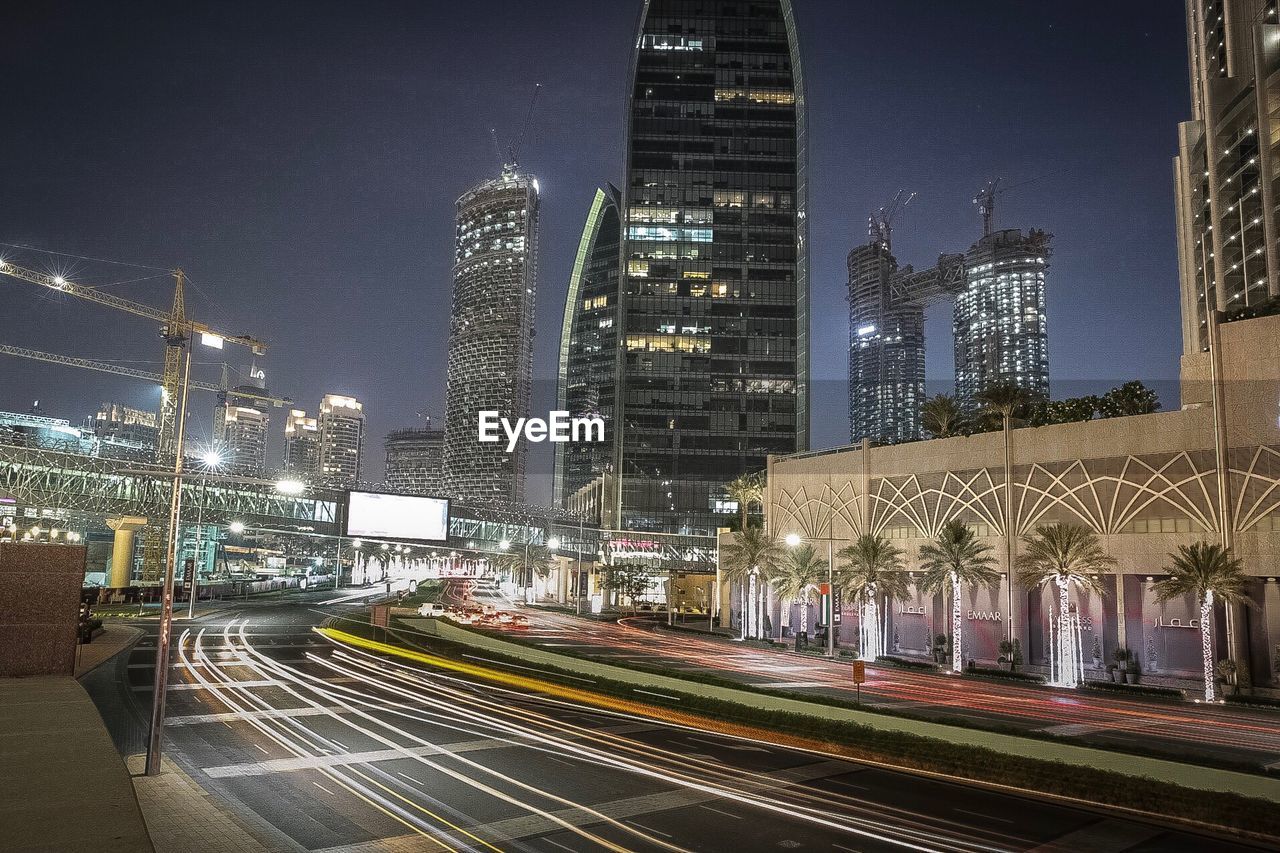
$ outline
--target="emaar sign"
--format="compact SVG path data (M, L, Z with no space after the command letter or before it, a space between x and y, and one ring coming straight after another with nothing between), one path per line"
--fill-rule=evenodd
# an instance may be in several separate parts
M568 411L558 410L549 412L548 418L518 418L514 424L495 410L480 410L478 422L478 441L482 443L498 443L503 432L507 438L506 452L512 453L521 437L534 444L549 441L556 443L599 443L605 441L605 422L598 416L572 417Z

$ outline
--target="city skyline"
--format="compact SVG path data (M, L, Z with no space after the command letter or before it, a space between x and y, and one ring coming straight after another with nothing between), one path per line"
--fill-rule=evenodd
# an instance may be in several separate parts
M54 201L10 175L6 195L19 201L0 220L5 240L91 256L186 267L191 271L193 315L262 336L274 345L263 365L272 390L303 402L331 389L357 396L369 405L371 437L413 424L416 410L443 414L443 339L427 308L446 293L452 197L498 167L486 135L491 125L510 136L523 118L530 79L545 83L523 159L544 181L544 229L533 409L548 408L554 399L557 327L577 238L595 186L620 177L626 60L636 9L558 4L487 24L497 47L521 37L533 24L585 38L572 60L533 48L518 62L501 63L450 91L429 89L429 77L411 66L367 59L367 34L334 56L336 67L360 60L380 69L339 84L324 76L302 93L292 92L313 49L288 46L261 71L272 84L243 107L252 114L286 95L301 94L301 114L288 116L310 131L294 147L257 136L233 115L213 114L233 125L225 139L249 163L235 168L214 157L218 182L190 184L180 165L145 169L126 155L105 165L96 149L87 166L58 179L56 154L36 156L20 133L8 156L33 163ZM1050 303L1054 390L1081 377L1109 385L1128 378L1169 379L1177 372L1176 270L1169 161L1177 146L1172 127L1188 116L1183 20L1177 10L1127 9L1105 31L1086 27L1065 13L1054 19L1005 6L983 17L880 9L859 17L841 4L797 3L797 23L806 56L814 156L814 448L842 443L847 435L842 257L861 234L866 215L901 186L923 193L897 226L894 254L920 268L942 244L969 245L982 230L968 199L990 178L1041 179L1004 197L995 227L1044 222L1070 250L1057 257ZM44 345L51 330L77 342L110 323L113 352L73 343L66 351L91 357L157 358L149 328L76 307L15 293L13 314L2 330L19 344ZM147 406L145 386L69 375L55 368L13 362L0 387L6 409L22 410L38 395L48 410L76 422L103 398ZM903 43L945 30L1000 39L1017 32L1022 40L979 69L959 64L967 52L936 40L937 60L909 59ZM1066 136L1109 128L1116 167L1087 158L1100 174L1084 174L1074 142L1050 139L1049 113L1066 109L1078 117ZM1002 130L999 140L979 139L963 127L907 148L887 138L941 123L959 111L980 111ZM1125 312L1139 307L1165 330L1125 344L1132 368L1125 376L1103 375ZM408 31L432 37L446 58L457 53L444 40L476 45L467 12L453 11L432 23L410 16ZM445 127L421 125L412 113L426 95L473 99L482 106ZM110 223L80 211L96 197L113 214L133 196L110 173L138 174L150 205ZM36 14L30 47L3 60L30 74L43 37L71 45L88 33L66 32ZM853 23L885 30L872 55L855 62L830 47ZM45 95L74 106L95 90L84 73L65 68L44 82ZM298 289L334 312L330 342L301 334ZM192 127L169 140L178 160L224 150ZM402 374L384 369L417 351L422 401L392 389ZM550 452L531 453L529 499L550 502ZM345 202L354 202L342 235L319 243L307 232ZM924 80L943 71L960 77L941 90L964 93L946 115L929 115L943 93L931 93ZM331 128L316 102L317 87L333 86L351 114ZM1001 91L1037 86L1034 102L1013 108L970 94L994 88ZM247 206L244 222L201 214L223 192ZM15 104L18 128L59 121L33 99ZM118 124L104 114L75 132L78 153ZM128 37L143 44L184 20L159 13ZM951 353L936 345L928 350L928 379L949 383ZM1113 98L1096 99L1100 79L1129 68L1136 49L1153 59L1111 86ZM164 284L118 284L118 291L164 305ZM147 274L77 262L68 267L97 273L95 284ZM354 145L381 129L383 166L356 155ZM343 26L338 14L305 34L322 46ZM161 214L176 221L161 237L121 241L118 235L152 230ZM929 338L945 341L950 317L928 313ZM203 12L211 43L231 24L213 12ZM1117 203L1096 211L1105 184L1127 189ZM587 91L577 78L588 65L605 78ZM427 168L424 157L443 143L450 156ZM1121 115L1113 104L1128 92L1136 103ZM109 52L85 57L108 64L126 59ZM59 380L72 388L51 394L42 390ZM280 437L273 429L271 459L279 459ZM900 131L881 133L891 112ZM258 23L268 30L282 22L269 15ZM370 107L352 105L367 88ZM415 313L426 318L421 327L405 325ZM381 460L365 458L376 478ZM172 199L156 189L184 190ZM241 304L250 295L263 310Z

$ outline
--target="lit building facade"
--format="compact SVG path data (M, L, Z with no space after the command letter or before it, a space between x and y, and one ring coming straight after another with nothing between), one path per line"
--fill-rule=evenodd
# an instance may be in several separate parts
M217 445L224 459L224 466L229 470L245 473L259 473L265 470L269 422L268 404L255 397L266 395L265 389L256 385L242 385L228 391L215 409L215 424L217 432Z
M155 448L158 432L156 412L139 409L115 402L106 402L100 406L92 421L92 428L95 435L101 439L136 445L140 448Z
M536 179L508 165L501 176L478 185L457 200L454 283L449 335L444 459L446 492L459 498L522 500L526 451L523 441L508 455L505 442L478 442L479 412L495 411L512 422L528 415L537 288L539 193Z
M557 505L566 508L571 497L580 489L613 468L612 434L616 380L618 279L620 263L620 191L611 185L607 190L597 189L583 230L570 279L560 343L557 397L557 410L569 411L573 416L597 415L606 422L606 443L559 443L555 445L554 498Z
M319 436L317 472L319 477L329 482L346 485L354 485L360 477L365 425L365 418L362 403L352 397L327 393L322 400L317 421Z
M287 417L284 430L284 449L283 462L286 471L301 476L312 476L317 474L318 466L320 441L318 420L314 417L308 417L304 410L292 409Z
M621 331L613 438L622 528L702 534L726 523L734 508L725 498L723 485L741 474L763 469L767 454L804 450L808 440L808 265L805 102L794 20L790 0L647 0L635 44L633 84L629 101L620 298L613 322Z
M423 428L402 429L387 434L384 444L385 452L385 485L390 489L397 492L431 494L439 493L443 485L444 430L427 426Z
M1041 230L1005 229L986 235L971 247L965 257L966 280L964 290L957 295L954 307L955 393L963 407L976 408L976 396L991 385L1011 384L1048 398L1049 390L1047 324L1045 302L1045 275L1048 264L1050 236Z
M1192 119L1179 125L1178 153L1174 160L1184 356L1200 352L1208 347L1207 305L1224 313L1227 320L1275 309L1280 293L1276 173L1280 144L1275 106L1280 96L1280 28L1275 0L1186 0Z

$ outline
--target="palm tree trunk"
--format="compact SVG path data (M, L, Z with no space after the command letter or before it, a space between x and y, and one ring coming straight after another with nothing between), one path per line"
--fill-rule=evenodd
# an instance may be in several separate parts
M1213 600L1213 591L1207 591L1202 599L1200 609L1200 621L1205 700L1209 702L1216 701L1215 688L1212 643L1211 623Z
M956 673L962 672L963 650L961 609L962 605L962 599L958 577L953 571L951 576L952 586L952 671Z
M1014 551L1016 536L1013 519L1011 439L1011 411L1005 411L1003 417L1004 459L1003 457L1005 487L1004 492L1004 519L1005 527L1008 612L1007 621L1007 639L1011 644L1014 639L1014 600L1015 596L1014 589L1016 582L1014 568Z

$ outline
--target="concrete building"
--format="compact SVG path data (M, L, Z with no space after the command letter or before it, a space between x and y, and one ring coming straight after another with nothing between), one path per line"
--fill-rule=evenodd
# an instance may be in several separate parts
M607 423L605 443L559 443L555 445L554 499L557 506L566 507L574 493L613 468L612 424L614 420L617 354L617 314L620 259L620 190L610 185L608 190L598 189L587 217L572 270L561 331L557 393L557 409L571 412L572 416L597 415Z
M1020 540L1042 525L1061 521L1090 527L1118 562L1102 596L1078 596L1086 670L1095 678L1118 646L1133 650L1148 676L1199 679L1201 663L1199 631L1187 629L1199 615L1195 601L1155 602L1153 588L1177 547L1203 540L1229 543L1252 579L1247 592L1257 608L1233 608L1229 620L1220 605L1216 620L1218 657L1234 656L1252 683L1275 685L1280 674L1280 375L1280 315L1220 325L1222 362L1222 447L1230 450L1218 459L1208 353L1196 353L1183 360L1182 411L1013 430L1010 469L1006 477L1002 434L993 433L884 447L861 445L770 459L766 503L767 529L780 535L795 533L822 549L829 539L835 551L865 532L886 537L905 552L908 570L918 572L918 550L951 517L966 521L998 558L1003 572L1020 550ZM1006 573L998 588L965 590L965 655L986 664L996 660L999 641L1010 635L1019 640L1029 665L1044 663L1051 604L1048 590L1010 589ZM948 631L943 602L916 590L909 600L889 607L890 652L925 655L934 635ZM858 615L846 601L840 641L855 641ZM1222 467L1230 472L1221 496L1217 488ZM773 623L785 621L775 601Z
M385 486L397 492L428 494L439 494L443 487L444 429L431 428L429 419L426 427L397 430L387 434L384 445L385 451Z
M620 492L622 528L674 532L712 532L726 521L723 485L743 473L762 469L767 455L805 449L809 432L809 297L805 97L791 0L648 0L634 42L633 77L629 101L620 300L613 314L620 336L613 465Z
M1177 155L1174 159L1184 353L1194 353L1208 347L1208 306L1225 313L1227 319L1251 313L1280 297L1280 260L1277 256L1278 221L1276 188L1278 145L1274 106L1280 96L1280 33L1275 0L1186 0L1192 119L1179 125Z
M508 455L505 442L482 443L478 440L479 412L491 410L512 421L528 416L537 287L539 192L536 178L519 172L511 163L497 179L482 182L457 200L454 282L449 335L444 459L446 491L459 498L521 500L523 495L526 449L523 441Z
M324 396L321 402L317 422L319 437L317 472L320 479L349 487L358 481L361 470L365 422L362 403L351 397L331 393Z
M1047 326L1045 303L1045 274L1049 253L1050 236L1043 231L1008 229L985 234L965 255L966 287L956 298L954 309L955 393L961 404L973 409L976 395L991 385L1012 384L1047 398L1049 394Z
M312 476L318 474L320 438L318 419L307 415L304 410L292 409L287 417L284 430L284 445L283 466L286 471L301 476Z
M224 465L228 470L249 474L262 473L266 467L266 454L270 419L267 404L253 395L267 395L265 388L256 384L238 386L228 391L215 409L215 425L216 443L224 458Z

